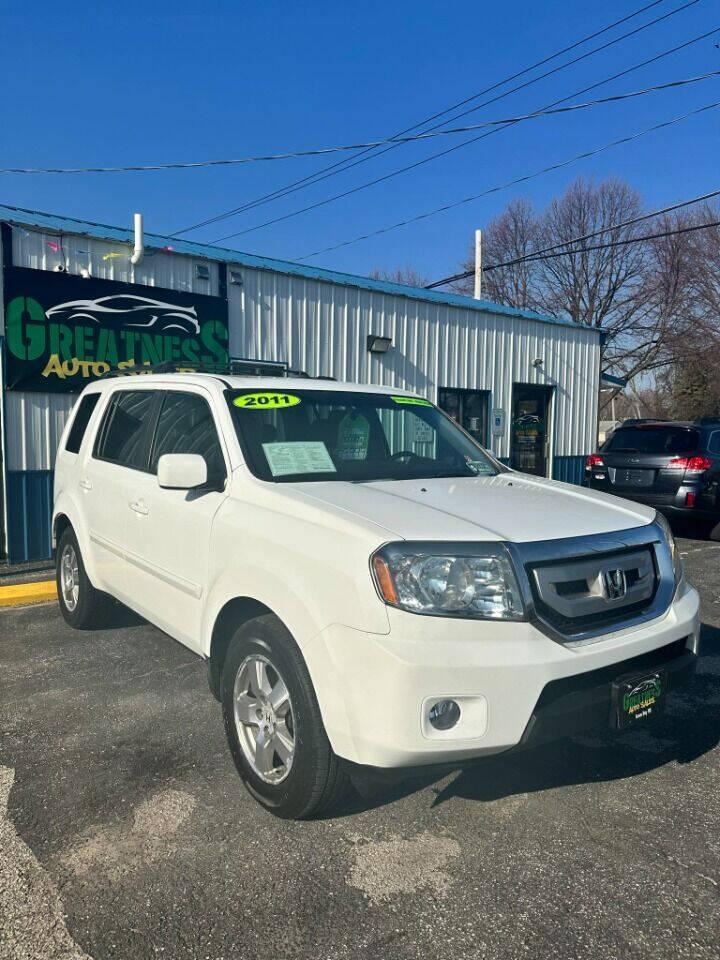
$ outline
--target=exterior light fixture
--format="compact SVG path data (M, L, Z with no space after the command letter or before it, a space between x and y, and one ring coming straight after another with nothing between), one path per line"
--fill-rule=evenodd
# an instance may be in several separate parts
M392 343L392 337L370 334L367 337L367 350L372 353L387 353Z

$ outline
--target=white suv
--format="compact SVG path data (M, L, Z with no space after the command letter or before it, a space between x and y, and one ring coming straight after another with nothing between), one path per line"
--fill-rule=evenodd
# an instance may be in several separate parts
M592 727L617 728L644 722L660 710L668 691L691 675L699 648L698 595L685 581L670 529L654 509L588 490L514 472L496 460L428 400L388 388L295 378L275 379L175 373L101 380L83 391L62 438L56 469L53 525L60 607L67 622L80 629L100 624L110 594L207 660L211 690L221 702L230 749L243 781L257 801L281 817L307 817L334 802L352 770L460 763Z

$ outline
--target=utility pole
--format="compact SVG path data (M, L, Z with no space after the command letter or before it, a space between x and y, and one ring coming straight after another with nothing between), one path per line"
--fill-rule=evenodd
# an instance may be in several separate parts
M482 230L475 230L475 267L474 298L480 300L481 298L482 266Z

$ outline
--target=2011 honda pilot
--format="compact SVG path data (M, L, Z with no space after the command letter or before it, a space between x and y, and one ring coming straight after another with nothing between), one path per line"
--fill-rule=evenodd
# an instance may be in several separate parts
M352 770L460 763L595 727L612 730L647 722L661 709L666 697L694 668L699 639L697 592L687 584L671 531L656 510L590 490L516 473L500 463L427 399L396 389L303 379L157 374L99 381L85 389L63 434L56 468L53 524L60 608L67 622L80 629L103 623L109 595L123 602L207 660L211 690L221 702L230 750L244 783L259 802L281 817L307 817L335 802Z

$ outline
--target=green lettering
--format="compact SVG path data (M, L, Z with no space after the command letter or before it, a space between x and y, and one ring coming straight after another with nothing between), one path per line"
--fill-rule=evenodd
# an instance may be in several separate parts
M181 350L183 359L185 359L195 363L199 363L199 345L195 339L184 339L181 344Z
M204 355L201 360L226 364L229 360L227 343L228 339L228 332L226 327L221 323L217 321L209 321L201 326L200 335L201 344L210 352L211 357Z
M47 326L45 313L41 305L36 300L26 297L16 297L8 304L6 314L6 335L8 347L12 354L16 357L23 360L37 360L46 350L46 332Z
M163 346L163 339L162 335L156 335L145 333L140 333L140 348L141 362L144 363L156 364L162 362Z
M51 353L56 353L63 360L68 360L74 357L73 344L73 330L65 324L49 324L49 345Z
M96 358L98 362L106 362L112 367L117 367L119 360L117 343L114 331L101 327L98 332L98 338Z

